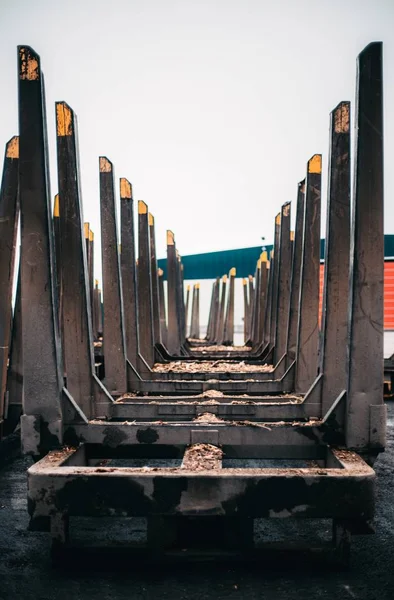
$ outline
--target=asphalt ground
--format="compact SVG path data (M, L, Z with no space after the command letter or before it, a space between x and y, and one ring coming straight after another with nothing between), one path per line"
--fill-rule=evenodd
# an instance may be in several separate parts
M110 552L98 561L83 553L75 560L54 566L51 559L49 534L28 531L28 520L26 496L26 470L31 462L28 458L17 458L0 467L0 600L58 600L175 599L220 599L224 598L271 599L336 599L381 600L394 600L394 403L388 404L388 442L386 452L380 456L375 465L377 476L377 506L375 535L353 537L350 569L345 569L328 564L322 556L317 561L295 560L287 556L251 564L223 562L159 565L150 563L144 567L129 560L112 560ZM281 519L281 527L292 532L293 523Z

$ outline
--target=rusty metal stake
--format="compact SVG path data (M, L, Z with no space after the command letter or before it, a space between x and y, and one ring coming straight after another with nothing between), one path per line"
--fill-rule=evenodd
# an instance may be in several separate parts
M23 414L21 418L22 444L25 453L39 455L62 443L62 417L61 400L63 383L61 353L58 331L58 320L54 270L55 269L49 183L48 152L45 101L40 59L33 49L27 46L18 46L19 110L19 131L20 135L19 162L19 188L21 212L21 278L23 357Z
M99 161L100 173L101 238L103 285L103 298L104 312L103 325L105 376L105 383L110 392L124 393L127 389L126 370L126 354L123 315L123 303L121 283L118 235L116 220L114 182L113 164L105 157L100 157Z
M294 361L296 357L297 338L298 326L300 278L303 241L304 218L305 202L305 179L298 184L297 199L296 224L294 236L292 259L291 281L290 290L289 312L287 340L287 349L286 364L288 368Z
M348 313L350 234L350 102L341 102L332 112L330 126L331 137L330 141L327 219L325 246L324 279L322 320L322 337L320 363L320 371L323 375L321 396L322 400L322 415L326 414L338 396L347 387Z
M320 220L321 198L321 154L316 154L308 162L306 184L305 209L301 271L299 302L299 313L296 358L296 373L295 390L300 393L306 393L311 386L317 376L318 364L319 329L319 292L320 270Z
M12 312L12 295L14 276L14 269L16 250L16 242L19 213L18 187L19 139L16 135L6 145L0 196L0 438L1 436L1 423L4 416L8 358L11 334Z
M354 195L352 221L351 276L350 303L350 336L346 430L347 446L374 451L382 448L385 443L385 427L386 411L383 399L383 290L384 272L383 185L383 99L382 44L378 42L368 45L358 56L357 89L355 123L355 176L353 190Z

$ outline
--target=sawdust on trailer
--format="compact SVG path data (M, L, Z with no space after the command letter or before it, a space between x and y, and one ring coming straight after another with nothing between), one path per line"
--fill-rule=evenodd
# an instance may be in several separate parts
M194 353L200 353L204 354L210 352L208 353L221 352L244 352L246 353L251 351L251 348L246 346L236 346L214 345L209 346L204 346L193 348L192 351Z
M181 468L194 471L201 470L209 470L220 469L222 466L223 451L219 447L209 444L195 444L186 449L183 459L182 466Z
M222 419L218 417L213 413L206 412L208 413L203 413L198 415L198 416L193 419L194 422L207 422L205 423L218 422L222 423L226 422Z
M207 373L217 373L221 372L226 373L232 372L237 373L264 373L273 371L273 365L261 365L247 364L243 361L234 363L221 360L215 361L202 361L198 363L193 362L175 361L166 364L160 363L156 363L153 368L153 371L157 373L198 373L202 372Z

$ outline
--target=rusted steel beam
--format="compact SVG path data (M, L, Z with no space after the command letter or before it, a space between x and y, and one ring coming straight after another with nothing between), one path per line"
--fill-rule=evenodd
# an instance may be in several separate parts
M95 284L93 292L93 338L96 342L102 333L102 331L99 332L99 316L101 309L101 298L99 298L98 280L95 280Z
M84 223L84 232L86 252L87 272L87 277L89 293L89 301L91 310L92 322L93 320L93 298L94 282L93 278L94 268L94 234L90 227L90 223Z
M287 342L287 351L286 362L288 367L295 359L296 355L299 307L299 299L301 264L303 241L304 218L305 200L305 179L298 184L297 199L296 224L295 228L293 246L290 292L289 311Z
M210 331L210 335L209 340L213 345L216 341L216 335L218 319L219 309L219 305L220 283L220 279L221 278L217 277L214 283L213 298L213 304L212 321Z
M59 322L59 329L61 332L61 336L63 339L62 330L62 318L61 283L61 275L60 271L61 257L61 246L60 223L59 198L59 194L56 194L54 198L53 215L53 226L54 240L55 252L56 274L56 286L58 302L59 310L58 308Z
M126 373L126 353L124 329L123 302L121 286L119 247L115 205L114 178L113 165L105 156L99 158L100 178L101 241L103 282L103 303L104 307L103 330L104 345L103 350L105 369L105 384L110 393L117 392L125 392L127 388Z
M280 238L281 214L279 213L275 219L274 242L273 255L271 259L271 274L272 278L271 299L270 322L270 343L271 347L274 347L276 343L277 323L278 315L279 287L279 269L280 247Z
M15 135L6 145L0 195L0 423L4 416L7 375L7 368L9 356L12 318L12 297L17 234L19 213L18 184L19 149L19 138Z
M181 342L183 346L186 342L186 317L185 308L184 285L184 266L182 262L182 258L179 254L179 314L180 320Z
M166 315L165 296L164 287L163 270L159 268L158 271L159 298L160 318L160 323L162 342L167 347L167 322Z
M118 420L126 420L151 421L163 419L167 422L190 421L204 413L208 413L221 419L241 421L240 425L246 421L283 420L284 414L287 420L301 421L306 419L306 408L301 401L296 403L287 398L273 396L252 398L254 400L246 399L246 404L241 404L237 398L229 396L217 398L217 404L200 404L193 396L164 398L160 396L151 396L148 403L141 398L134 398L113 404L112 417Z
M380 449L385 445L385 407L383 401L383 285L384 275L383 182L383 98L382 43L376 42L368 45L358 56L355 126L355 171L353 191L352 238L350 287L350 336L347 408L346 423L346 439L348 447Z
M353 453L344 451L330 450L322 468L255 468L219 468L199 470L190 464L171 469L171 478L167 469L160 468L153 471L145 468L100 467L88 466L89 447L77 448L48 456L28 469L30 515L33 521L38 517L49 517L63 523L60 533L57 527L51 526L56 541L66 542L68 516L107 516L120 514L130 516L170 515L187 516L192 515L203 522L204 515L223 515L223 503L226 502L226 515L273 518L294 517L348 519L350 523L365 522L374 516L375 475L373 469ZM174 449L172 456L181 457L183 450ZM166 494L158 492L164 488L168 490ZM55 494L55 510L51 495ZM114 489L118 490L116 494L110 492Z
M94 233L90 228L89 235L89 249L87 266L88 268L89 295L90 303L90 307L91 319L93 315L93 301L94 279Z
M211 338L211 332L213 316L214 306L214 302L215 286L216 280L212 285L211 299L210 304L208 321L207 330L206 334L205 339L208 340Z
M138 248L139 246L137 287L138 289L138 315L139 337L140 352L150 368L155 363L154 350L152 291L151 268L150 243L148 205L141 200L138 203Z
M190 337L194 339L199 339L200 335L199 312L199 283L193 285L192 307L191 320Z
M94 414L93 405L94 396L93 385L94 362L93 343L91 325L92 320L86 251L90 251L88 224L83 225L81 193L79 186L80 177L79 170L79 161L77 123L74 111L64 102L56 102L56 111L58 185L59 191L60 257L60 272L62 287L63 342L64 362L68 392L77 400L79 406L88 419Z
M322 322L322 335L320 359L320 371L323 375L322 386L322 415L326 413L339 395L347 386L348 315L350 233L350 102L341 102L330 114L330 142L327 217L325 245L324 280Z
M120 178L120 202L121 224L121 252L120 256L122 280L122 289L124 308L124 320L126 339L126 355L131 364L138 369L138 349L139 345L138 334L138 317L137 294L135 249L135 234L133 205L132 184L125 178Z
M251 336L252 332L252 322L254 306L254 280L253 275L249 275L248 277L249 295L249 322L248 326L249 336Z
M193 285L192 300L191 316L190 325L190 338L195 338L195 322L196 314L195 316L196 310L196 284Z
M190 330L188 327L189 310L190 302L190 285L187 285L186 293L185 310L185 316L186 326L185 337L191 337L190 332L189 334Z
M233 266L229 273L229 291L227 301L227 307L225 320L224 335L224 343L229 345L233 345L234 341L234 310L235 306L234 304L235 284L236 270Z
M290 232L291 204L290 202L283 205L281 211L279 249L278 270L278 294L275 345L274 350L273 365L277 364L281 358L285 355L286 351L290 293L291 261L291 247Z
M259 297L259 307L258 330L258 344L262 346L264 339L264 332L265 316L267 308L268 281L269 273L269 265L267 253L266 251L263 251L260 258L261 262L260 266Z
M273 273L273 255L271 250L270 255L270 260L267 261L267 287L266 304L266 308L264 318L264 325L263 332L264 346L270 343L271 316L272 302Z
M198 282L196 289L196 338L200 340L200 285Z
M178 308L179 304L178 281L178 259L177 261L174 233L168 229L167 234L167 296L168 300L167 304L168 316L168 349L171 354L175 355L179 355L181 351L181 332L179 327Z
M216 341L219 346L223 343L224 333L224 325L225 313L226 299L227 275L223 275L221 282L221 289L219 309L216 336Z
M244 310L244 342L246 343L249 338L249 332L248 328L249 320L249 307L248 290L247 281L244 277L242 282L243 286L243 290Z
M306 393L316 378L318 366L319 332L319 293L320 271L320 222L321 200L321 154L316 154L308 162L305 190L305 210L300 284L298 329L296 359L296 392Z
M62 443L62 421L61 398L63 383L63 374L58 329L58 320L55 283L53 236L53 224L51 219L45 99L40 59L33 49L27 46L18 46L19 112L19 131L20 135L19 160L19 188L21 212L21 270L23 365L23 414L21 420L22 446L25 453L38 455Z
M22 342L21 299L20 270L19 272L12 325L11 341L9 357L9 363L7 375L7 397L5 417L6 420L4 433L7 434L12 432L18 424L22 410L23 388L23 363Z
M154 217L150 212L148 217L149 227L150 250L151 270L151 278L152 300L153 326L153 335L155 344L162 344L160 322L160 315L159 296L158 279L157 262L156 251L155 232Z
M188 354L185 344L187 344L185 337L186 324L185 315L184 285L184 275L183 277L184 269L180 255L175 245L176 265L176 292L175 296L176 302L176 316L178 323L179 340L180 350L179 354L183 356Z
M317 426L303 423L297 424L292 422L276 425L263 422L243 423L226 422L200 423L191 421L177 422L165 422L161 420L156 422L116 422L95 420L93 424L71 424L65 431L65 443L77 438L81 443L98 444L111 447L150 444L184 446L195 443L210 443L222 446L225 451L235 456L252 458L268 456L279 457L281 452L286 457L312 457L319 453L324 456L325 449L323 439L329 440L329 436Z
M253 348L257 348L258 342L257 337L259 314L260 283L260 279L261 259L259 258L256 264L256 268L254 278L255 285L254 289L253 298L252 314L251 319L251 325L250 340Z

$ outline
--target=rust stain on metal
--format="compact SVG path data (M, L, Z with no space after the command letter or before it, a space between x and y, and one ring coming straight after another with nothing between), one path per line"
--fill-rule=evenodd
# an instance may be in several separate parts
M59 200L59 194L57 194L55 195L54 204L53 217L60 217Z
M72 112L69 106L65 103L57 103L56 106L57 135L60 137L68 136L72 136Z
M7 144L6 151L6 157L8 158L15 159L19 158L19 137L17 136L13 136Z
M347 103L343 103L335 110L334 117L334 128L336 133L348 133L350 126L350 105Z
M99 160L99 164L100 172L111 172L112 170L112 165L110 161L105 157L100 157Z
M148 209L147 205L144 201L140 200L138 202L138 214L146 214L148 213Z
M130 199L132 196L132 187L130 182L125 178L121 178L120 181L120 194L121 198L126 198Z
M20 48L20 57L21 61L20 72L20 79L33 81L39 79L39 66L37 58L31 56L28 48Z
M322 157L320 154L316 154L309 160L308 165L308 173L313 174L320 174L322 170Z

